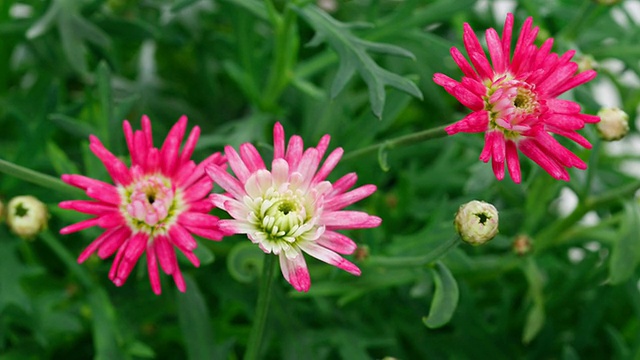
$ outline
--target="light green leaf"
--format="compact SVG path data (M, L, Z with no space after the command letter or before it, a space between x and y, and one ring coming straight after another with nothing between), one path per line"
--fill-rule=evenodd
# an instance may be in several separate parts
M618 237L616 242L614 243L609 263L609 279L612 284L619 284L627 280L633 273L640 259L640 249L638 246L638 234L640 234L640 207L637 201L629 201L624 204L624 216L622 219Z
M392 55L402 56L415 59L414 55L409 51L393 45L366 41L352 34L350 30L353 26L339 22L314 5L308 5L302 8L294 8L316 31L316 35L308 45L314 46L326 41L338 54L340 59L340 64L331 88L331 97L337 96L356 71L359 73L368 86L372 112L380 119L385 103L386 97L385 86L390 86L422 99L422 94L416 85L410 80L389 71L379 66L369 55L368 51Z
M189 359L214 359L214 340L210 317L206 302L196 282L189 276L185 274L185 279L187 290L185 293L177 293L178 313L180 326L186 346Z
M448 323L452 317L458 304L459 296L459 291L457 283L455 279L447 267L441 262L436 262L436 269L432 271L433 278L435 283L435 290L433 299L430 308L429 315L422 320L426 326L432 329L440 327Z

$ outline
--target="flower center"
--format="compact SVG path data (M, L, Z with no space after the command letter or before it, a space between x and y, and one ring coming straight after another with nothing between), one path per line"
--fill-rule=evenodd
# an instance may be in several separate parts
M180 192L174 189L170 180L161 175L149 175L136 180L132 184L125 188L121 188L121 195L122 201L121 210L131 227L140 231L144 231L152 235L161 232L165 232L174 221L179 213L179 209L183 208Z
M532 85L522 81L512 79L509 75L499 77L488 85L489 89L487 96L485 96L485 109L490 113L490 129L503 132L506 138L511 139L517 139L521 133L530 129L538 120L538 116L541 111L540 106Z
M277 255L282 251L288 253L296 243L302 240L315 240L324 232L324 228L317 225L318 212L317 207L319 199L315 190L303 191L289 183L283 183L278 185L274 184L257 196L245 196L244 203L251 209L248 218L254 230L247 235L266 252L272 252Z

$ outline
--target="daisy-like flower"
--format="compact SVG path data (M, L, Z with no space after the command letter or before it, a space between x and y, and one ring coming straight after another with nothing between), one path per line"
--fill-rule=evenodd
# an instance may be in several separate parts
M138 260L145 251L151 286L155 294L162 293L157 262L166 273L172 276L178 289L183 292L187 289L178 264L174 247L181 251L194 266L199 267L199 261L193 252L197 244L191 233L212 240L221 240L224 234L218 227L218 218L207 213L214 207L207 198L213 187L212 181L205 173L204 168L211 165L224 166L225 158L220 152L213 154L197 165L190 159L200 134L198 125L192 129L181 152L180 147L186 131L187 119L184 115L172 128L160 149L153 146L151 123L147 116L142 116L142 130L133 131L129 121L123 121L124 134L131 157L131 168L106 149L97 137L90 135L90 150L102 161L114 184L104 182L81 175L62 175L62 181L85 191L92 200L74 200L60 202L59 207L89 214L95 217L60 229L60 234L68 234L94 226L107 229L80 254L77 262L82 263L95 252L103 259L117 253L108 277L119 287L125 282Z
M518 149L525 155L530 158L556 179L569 180L568 168L587 169L583 161L557 141L550 133L554 133L569 138L585 148L591 148L591 144L575 131L584 127L585 123L597 123L600 117L580 113L581 107L574 102L556 98L561 94L593 79L596 75L594 69L575 74L579 64L571 61L575 51L569 51L561 56L550 51L554 40L550 38L539 48L533 43L540 28L532 26L533 21L530 16L522 26L512 57L510 57L514 17L508 13L501 38L493 28L485 31L491 64L470 25L465 22L463 40L471 65L457 48L451 48L452 57L464 74L460 83L441 73L434 74L434 81L474 112L444 129L450 136L459 132L485 132L485 145L479 159L487 163L491 158L494 174L500 181L505 176L505 161L514 182L520 183L521 177Z
M335 231L341 229L373 228L380 225L381 219L363 212L342 209L372 194L377 188L373 185L366 185L347 191L356 183L357 177L355 173L349 173L333 183L325 180L343 155L342 148L335 148L320 167L321 161L327 149L330 137L326 134L315 148L304 149L301 137L292 135L286 149L284 129L280 123L276 123L274 129L274 158L269 171L255 147L249 143L241 144L239 153L229 146L225 147L225 154L235 177L226 172L224 168L216 165L207 167L206 171L213 180L225 190L226 194L213 194L209 197L215 206L228 212L234 219L220 220L219 225L224 232L245 234L267 254L279 255L280 268L285 279L298 291L309 291L310 278L303 252L355 275L360 275L360 269L338 254L352 254L357 245L349 238Z

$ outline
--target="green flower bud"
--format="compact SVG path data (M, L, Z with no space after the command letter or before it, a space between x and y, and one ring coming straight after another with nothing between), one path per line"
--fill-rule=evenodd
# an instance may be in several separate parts
M47 227L48 217L48 212L46 206L33 196L17 196L10 200L7 207L7 223L11 231L17 235L25 239L32 239L41 231Z
M481 245L494 238L498 231L498 225L499 221L498 212L493 205L485 202L474 200L461 206L456 214L454 222L455 227L462 240L474 246Z
M600 109L597 115L600 117L601 121L596 124L598 132L601 138L606 141L614 141L622 139L629 131L628 116L623 110L615 107L605 107Z
M578 73L583 72L589 70L594 70L598 68L599 66L598 62L590 55L582 55L577 57L578 58L574 61L578 64Z

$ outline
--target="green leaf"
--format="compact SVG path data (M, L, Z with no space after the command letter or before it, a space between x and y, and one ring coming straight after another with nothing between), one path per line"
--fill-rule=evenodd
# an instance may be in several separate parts
M213 333L210 321L210 317L206 302L196 282L190 276L185 275L184 279L188 290L184 293L177 292L178 313L180 326L186 347L189 359L214 359L214 340Z
M369 55L368 51L386 54L402 56L415 59L412 53L402 48L392 45L372 42L364 40L352 34L350 30L353 26L339 22L314 5L308 5L302 8L294 8L316 31L316 35L308 45L315 46L325 41L339 54L340 64L331 88L331 97L337 96L357 70L368 86L372 112L380 119L385 103L386 97L385 86L390 86L422 99L422 94L416 85L411 81L379 66Z
M422 320L426 326L432 329L440 327L448 323L452 317L458 304L459 296L459 291L457 283L455 279L447 267L440 261L436 263L436 269L432 271L433 278L435 283L435 290L433 299L430 308L429 315Z
M640 233L640 207L637 201L629 201L624 204L624 216L622 219L617 241L614 243L609 263L609 281L614 285L619 284L627 280L633 273L640 259L640 249L637 244L638 236Z

